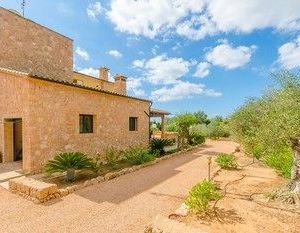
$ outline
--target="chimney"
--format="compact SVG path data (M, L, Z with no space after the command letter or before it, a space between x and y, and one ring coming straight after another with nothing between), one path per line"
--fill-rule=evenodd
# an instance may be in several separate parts
M114 77L115 82L114 85L114 89L116 93L126 95L127 93L127 89L126 91L127 87L126 82L127 78L125 76L118 74Z
M99 70L99 79L106 81L108 81L108 74L109 68L102 66L104 67L100 67Z

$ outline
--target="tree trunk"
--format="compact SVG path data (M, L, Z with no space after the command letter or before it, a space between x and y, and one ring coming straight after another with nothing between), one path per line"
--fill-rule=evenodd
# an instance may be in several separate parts
M293 163L291 171L291 174L290 189L293 193L294 192L300 193L300 138L294 138L296 139L292 139L293 158Z
M75 169L68 169L66 172L66 180L69 182L73 182L75 179Z

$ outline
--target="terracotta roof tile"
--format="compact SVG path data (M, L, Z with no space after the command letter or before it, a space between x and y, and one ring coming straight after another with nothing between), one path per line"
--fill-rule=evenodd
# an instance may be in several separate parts
M65 85L74 87L103 93L128 98L134 99L147 102L151 102L150 100L139 98L122 94L116 93L118 92L113 92L105 90L98 88L94 88L79 84L68 81L42 77L14 70L0 67L0 72L9 73L21 76L25 76L31 78L42 80L46 81L53 82Z

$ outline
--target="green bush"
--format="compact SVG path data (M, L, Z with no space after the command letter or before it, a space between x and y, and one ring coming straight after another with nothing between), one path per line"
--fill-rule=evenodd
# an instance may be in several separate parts
M172 144L171 140L167 139L156 138L152 139L151 139L149 147L150 147L150 152L153 154L163 155L165 153L164 148L166 146L168 146Z
M253 148L253 152L252 153L254 158L258 159L258 160L262 157L264 152L263 153L263 148L261 146L257 145L256 144Z
M130 164L135 165L139 165L150 161L154 159L155 157L149 150L141 147L132 147L124 151L124 156L125 158Z
M116 148L112 147L111 147L106 150L106 159L107 163L112 169L116 169L119 161L120 159L120 150L119 152Z
M66 180L69 181L74 181L75 179L75 170L93 170L95 165L91 158L89 158L84 154L80 152L68 152L64 153L61 153L57 155L51 160L49 160L45 166L45 172L48 174L52 174L58 172L66 172Z
M275 169L284 177L286 178L290 178L291 176L291 169L293 161L293 159L292 152L290 148L286 147L287 148L283 148L280 150L272 152L266 154L265 159L266 164L271 167Z
M219 166L224 169L236 169L237 167L236 157L232 154L220 153L217 157L215 161L216 161Z
M262 157L266 164L276 169L282 175L286 177L290 177L290 172L292 156L291 147L291 138L299 137L300 121L300 75L284 71L274 75L276 83L275 87L270 88L259 98L249 100L242 106L235 111L230 118L229 123L232 137L243 146L246 152L251 153L256 157Z
M190 144L192 145L196 145L201 144L205 142L205 137L199 133L193 132L195 133L191 133L190 138Z
M219 116L215 116L217 117L212 118L210 123L207 126L208 136L212 138L229 137L230 135L228 127L228 122L221 117Z
M205 137L216 138L225 137L229 137L230 135L229 130L228 121L223 119L222 117L215 117L211 119L210 120L207 124L195 124L190 127L190 134L196 133L200 134Z
M188 140L189 142L190 136L190 127L198 122L198 120L196 116L192 113L186 113L182 114L179 114L172 118L167 120L167 130L175 131L178 132L179 136L180 146L185 145Z
M205 180L200 183L194 186L189 193L189 194L185 202L185 203L189 208L189 210L195 213L199 213L207 211L209 207L209 202L214 200L218 200L222 197L221 193L217 190L216 186L212 182Z
M195 124L190 127L190 132L191 134L195 133L200 134L205 137L209 137L209 135L208 128L206 124Z

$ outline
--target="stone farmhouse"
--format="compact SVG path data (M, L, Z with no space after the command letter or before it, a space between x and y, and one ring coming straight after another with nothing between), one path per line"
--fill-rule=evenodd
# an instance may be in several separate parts
M108 147L113 146L121 149L133 145L146 145L149 141L149 122L151 102L149 100L131 97L126 94L126 77L122 75L116 75L113 82L108 81L108 68L104 67L100 68L98 78L93 77L73 71L73 43L71 39L23 17L16 13L0 7L0 162L4 163L13 161L22 160L23 170L29 172L39 171L51 157L60 152L69 151L80 151L92 156L98 153L104 153Z

